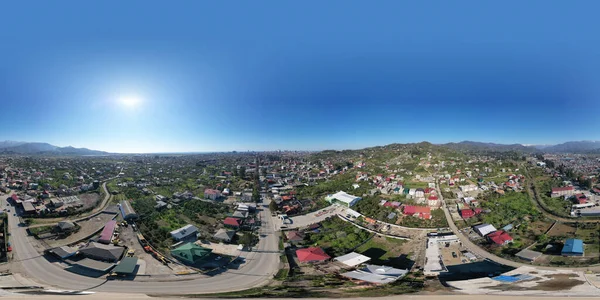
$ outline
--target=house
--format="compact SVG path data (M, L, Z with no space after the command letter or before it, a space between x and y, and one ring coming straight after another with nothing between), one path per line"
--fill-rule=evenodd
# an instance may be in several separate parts
M218 199L221 196L220 191L213 189L205 189L204 194L204 198L209 199L214 201Z
M587 197L583 194L579 193L581 194L576 194L575 197L574 202L577 204L585 204L587 201Z
M122 216L125 221L133 221L138 219L138 215L136 213L133 209L129 201L123 200L120 203L119 207Z
M460 214L463 219L467 219L472 217L476 214L475 213L472 209L461 209L460 212Z
M115 220L109 220L104 227L98 240L99 243L108 244L111 242L113 235L115 229L117 224Z
M58 208L64 205L64 203L61 198L54 198L50 200L50 206L55 207L53 208Z
M552 188L551 195L551 197L570 196L574 194L574 187L572 186L564 186L566 187L562 187Z
M162 201L157 201L155 207L155 209L160 210L167 207L169 205L166 202Z
M176 230L170 232L170 233L172 237L175 241L181 241L193 237L193 240L197 240L196 239L198 232L198 228L193 225L189 224L187 225L182 227Z
M459 187L462 192L466 192L477 191L477 185L471 184L462 186Z
M492 241L493 242L497 245L505 245L513 242L513 238L506 232L502 230L498 230L487 235L488 240Z
M60 221L59 223L58 221L57 228L62 232L69 232L73 231L76 227L74 223L70 221Z
M542 253L540 252L530 250L526 249L524 249L517 253L516 252L516 256L524 260L525 260L533 262L534 261L541 256L542 256Z
M372 265L367 265L361 269L348 272L341 274L342 276L364 283L377 285L390 283L394 282L403 277L408 273L408 270L398 269L386 266Z
M473 197L464 197L463 200L467 205L470 205L472 201L475 201L475 198Z
M563 247L561 251L561 255L566 256L584 256L584 250L583 241L580 239L567 239L565 242Z
M86 257L91 259L110 262L117 262L124 252L124 248L119 246L107 245L99 243L94 242L90 242L88 245L80 249L79 248L79 252Z
M167 200L168 199L164 196L160 195L156 195L155 198L156 201L163 201L163 202Z
M372 259L366 256L355 252L352 252L345 255L334 258L335 261L338 261L348 267L354 267L362 264L367 262L371 260Z
M415 197L418 198L423 198L425 197L425 193L424 189L420 188L417 188L415 191Z
M331 203L339 203L345 206L350 207L351 207L363 198L348 194L344 191L340 191L332 195L329 195L324 199Z
M23 202L22 205L23 206L24 214L30 215L38 213L34 206L32 202L26 201L28 202Z
M331 257L324 252L321 248L315 247L310 247L308 248L304 248L296 250L296 255L298 258L299 262L305 263L309 263L320 262L325 261L331 258Z
M304 234L298 231L289 231L285 233L287 241L291 243L298 243L303 241L305 236L304 235Z
M235 231L231 230L227 230L223 228L222 228L218 230L213 237L215 239L227 242L231 242L231 241L235 235Z
M242 219L246 219L248 216L248 211L236 210L232 215L232 217Z
M490 224L481 224L473 227L474 230L483 237L487 236L486 235L496 231L498 230L492 225Z
M230 227L236 228L240 227L242 221L236 218L230 217L228 217L224 219L223 224Z
M119 275L130 275L134 274L137 265L138 259L137 257L124 257L119 263L111 272L116 274Z
M67 246L64 246L60 247L54 248L48 251L51 253L61 258L61 259L65 259L74 255L77 253L77 250Z
M404 205L403 213L406 215L414 216L419 218L426 219L431 219L431 208L429 207L418 206L406 205L405 207Z
M434 195L430 195L427 200L428 206L436 208L440 206L441 204L441 202L438 197Z
M203 259L211 253L212 249L205 248L197 245L193 243L188 242L170 251L171 255L175 258L185 263L189 264L193 264L197 263Z

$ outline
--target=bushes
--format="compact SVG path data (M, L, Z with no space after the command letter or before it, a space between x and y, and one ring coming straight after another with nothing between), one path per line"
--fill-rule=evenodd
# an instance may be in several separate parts
M317 246L323 247L326 251L334 256L340 256L354 249L370 237L371 233L360 229L338 218L333 218L328 221L320 223L323 227L320 233L311 233L306 237L311 243Z

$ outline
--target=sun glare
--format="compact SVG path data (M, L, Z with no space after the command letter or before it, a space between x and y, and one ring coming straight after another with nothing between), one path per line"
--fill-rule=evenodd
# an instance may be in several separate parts
M139 106L141 102L141 99L135 96L123 96L119 98L119 102L124 106L132 108L135 107Z

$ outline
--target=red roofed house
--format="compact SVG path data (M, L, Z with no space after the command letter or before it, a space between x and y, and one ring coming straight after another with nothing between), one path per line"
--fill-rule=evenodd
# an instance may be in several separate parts
M460 214L463 219L467 219L472 217L476 214L475 213L472 209L462 209L461 211L460 209Z
M497 245L505 245L509 243L512 243L513 239L509 234L502 230L498 230L487 235L487 238L493 242Z
M438 197L432 194L428 198L428 206L436 208L441 206L441 202L440 202Z
M296 252L299 261L305 263L320 262L325 261L331 258L331 257L324 252L321 248L315 247L311 247L307 248L299 249Z
M404 208L403 212L405 215L409 215L424 219L431 219L431 211L430 207L426 207L418 206L406 205L408 206L404 206Z
M210 199L214 201L220 197L220 191L212 189L206 189L204 192L204 197L208 199Z
M296 231L290 231L286 232L286 237L289 242L292 243L302 242L304 239L304 234L300 232Z
M240 226L240 220L236 218L230 217L228 217L224 219L223 224L227 226L233 227L237 227L236 228Z
M574 187L572 186L568 186L564 187L552 188L552 191L551 196L554 197L563 196L567 195L568 196L573 195L574 191Z
M575 202L578 204L585 204L587 201L587 199L585 195L583 194L576 194Z
M17 200L18 202L18 198L19 199L17 194L12 194L11 197L12 200L16 202Z

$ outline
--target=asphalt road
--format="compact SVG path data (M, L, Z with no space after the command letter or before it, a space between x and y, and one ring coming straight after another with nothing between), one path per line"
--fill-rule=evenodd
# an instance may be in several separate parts
M26 227L19 226L19 219L11 214L8 218L14 255L12 266L13 273L21 273L26 277L42 284L62 289L85 291L97 291L127 293L165 294L185 294L222 292L247 289L265 284L270 280L279 268L279 258L278 239L277 235L273 230L268 204L264 202L263 211L259 212L263 224L258 234L266 236L260 238L258 245L250 252L245 252L241 255L247 261L238 269L232 269L212 277L195 275L181 276L179 278L159 279L152 281L107 280L82 276L65 270L58 265L50 262L35 249L27 236ZM6 207L6 197L1 197L1 205Z
M105 209L111 196L106 186L107 182L115 178L114 177L107 180L102 183L102 187L105 193L104 199L102 201L100 205L84 215L85 216L80 216L76 218L59 218L52 220L48 220L40 219L39 221L40 223L29 226L30 228L46 226L52 225L56 225L60 221L65 220L69 220L75 222L75 223L86 219L90 216L98 213Z
M453 232L459 239L466 248L473 253L481 257L488 259L497 263L509 266L516 268L525 266L538 268L541 269L553 270L560 269L572 270L587 271L587 270L591 271L600 272L600 266L598 265L587 267L572 268L550 267L534 266L530 264L516 262L511 260L505 259L495 255L483 249L477 245L470 241L468 237L462 234L456 225L454 221L451 216L441 192L440 191L439 196L443 204L443 209L449 226Z

